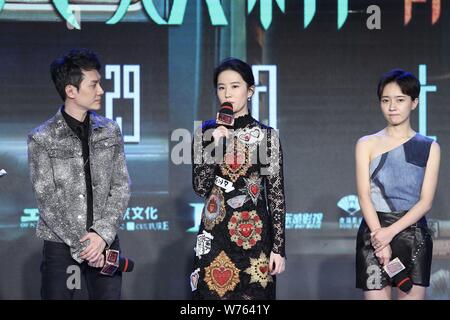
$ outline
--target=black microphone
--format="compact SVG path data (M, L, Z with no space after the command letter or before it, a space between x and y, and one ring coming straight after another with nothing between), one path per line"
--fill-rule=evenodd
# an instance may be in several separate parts
M231 103L229 102L226 102L222 103L221 107L218 113L217 112L216 122L218 125L233 126L234 122L233 107Z
M125 272L129 272L133 271L134 267L134 261L128 258L120 256L119 251L115 250L106 250L105 257L105 263L100 273L104 275L112 276L118 271Z
M392 278L393 283L401 290L404 292L409 292L412 288L413 285L411 279L405 271L400 271L399 273Z
M122 272L132 272L134 268L134 261L128 258L124 257L120 257L119 262L119 270Z
M412 287L412 281L407 272L407 270L403 264L397 256L396 258L392 259L388 264L383 267L383 271L391 278L392 283L396 285L398 288L404 292L410 291Z

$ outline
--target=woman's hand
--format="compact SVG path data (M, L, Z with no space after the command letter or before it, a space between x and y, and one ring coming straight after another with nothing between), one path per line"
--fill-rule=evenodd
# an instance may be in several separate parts
M271 252L269 262L269 271L271 275L275 275L284 272L285 268L285 258L280 255L273 252Z
M380 263L383 266L390 262L391 257L392 255L392 251L390 245L386 245L381 251L375 253L375 255Z
M381 252L385 247L389 245L395 235L394 231L389 227L385 227L387 228L380 228L376 230L371 233L371 243L375 250L375 253Z
M225 137L227 138L229 137L229 133L228 129L224 126L219 126L214 130L212 134L214 139L214 143L216 147L219 145L219 141L221 137Z

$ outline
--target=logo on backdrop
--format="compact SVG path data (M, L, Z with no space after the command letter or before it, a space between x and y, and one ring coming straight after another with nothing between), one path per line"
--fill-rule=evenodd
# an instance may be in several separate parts
M169 231L169 221L161 219L158 214L158 209L152 206L147 206L143 207L137 206L127 208L123 218L123 222L120 227L121 230L133 232L134 231ZM39 210L36 208L25 208L22 215L20 217L20 228L23 229L35 228L39 219Z
M144 0L133 3L129 0L121 0L119 5L99 4L92 0L81 4L73 5L67 0L54 0L50 3L5 3L5 0L0 0L0 12L19 12L23 11L40 13L57 11L66 22L69 29L81 29L81 12L107 14L111 16L105 23L112 25L119 23L125 16L127 12L135 13L144 10L149 18L157 25L164 26L178 26L183 24L188 0L173 0L170 9L165 0L155 5L154 0ZM278 9L284 14L286 10L286 0L248 0L246 11L248 16L255 10L259 9L260 23L265 30L269 29L272 23L274 9ZM431 25L435 24L439 21L441 13L441 0L404 0L404 25L407 26L412 21L414 5L424 4L431 5ZM228 26L229 22L225 12L234 9L229 7L225 11L221 0L205 0L206 6L212 26ZM316 14L317 0L299 0L303 5L303 29L308 28ZM352 9L349 5L350 0L335 0L337 15L337 30L341 29L347 20L348 14ZM370 30L381 28L381 8L376 5L370 5L365 12L370 15L367 20L367 25Z
M360 211L360 207L357 195L348 195L343 197L339 200L337 204L338 208L340 208L343 215L339 219L339 229L358 229L361 222L362 218L359 213Z
M324 214L321 212L310 212L312 213L304 212L299 213L286 213L286 217L285 228L288 229L321 229Z
M19 225L21 229L34 228L36 228L37 223L39 219L39 210L36 208L25 208L21 217L20 215L20 223Z
M161 220L158 214L158 209L152 206L147 206L145 207L132 207L127 209L124 215L123 222L120 228L124 230L132 232L135 231L169 231L169 221Z

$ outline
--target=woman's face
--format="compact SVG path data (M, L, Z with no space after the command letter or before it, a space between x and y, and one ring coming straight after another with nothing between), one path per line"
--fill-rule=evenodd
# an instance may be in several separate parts
M225 102L230 102L233 106L233 111L235 117L243 115L248 113L247 100L252 96L253 92L253 87L249 88L247 84L238 72L231 70L225 70L219 74L218 78L217 87L217 95L221 105Z
M389 125L396 126L404 123L409 120L410 115L411 111L415 109L419 103L417 98L413 100L410 96L404 94L398 84L393 82L386 85L383 90L380 103L383 114Z

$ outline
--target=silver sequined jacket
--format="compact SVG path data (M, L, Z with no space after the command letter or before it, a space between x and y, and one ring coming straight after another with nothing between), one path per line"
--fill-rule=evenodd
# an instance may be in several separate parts
M55 116L40 126L31 131L28 136L28 160L32 184L38 204L40 215L36 233L39 238L46 240L66 243L71 249L72 256L78 263L83 262L77 255L86 247L78 241L86 234L87 207L84 163L82 153L82 143L65 121L60 109ZM113 121L92 112L90 116L91 124L91 134L89 139L90 161L93 195L93 225L91 229L100 235L107 243L107 247L111 245L120 225L130 197L130 184L124 151L123 139L118 125Z

